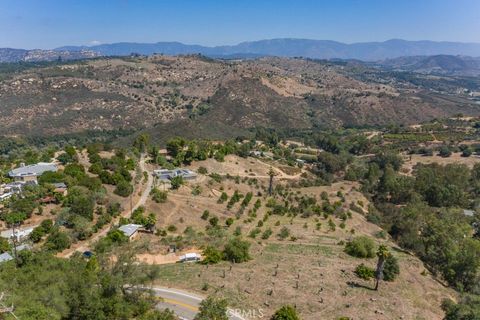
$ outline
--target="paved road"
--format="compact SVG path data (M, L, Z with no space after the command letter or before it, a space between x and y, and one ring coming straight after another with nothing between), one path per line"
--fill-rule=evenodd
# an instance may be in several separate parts
M150 290L153 290L154 294L162 299L158 302L157 306L159 309L163 309L168 308L173 311L183 320L193 320L195 316L199 310L199 304L205 298L198 295L187 292L181 290L162 287L155 287ZM229 320L248 320L238 315L229 314Z

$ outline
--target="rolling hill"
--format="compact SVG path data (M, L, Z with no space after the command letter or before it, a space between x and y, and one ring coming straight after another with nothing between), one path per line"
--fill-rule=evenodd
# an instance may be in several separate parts
M25 66L18 70L8 68L0 74L0 135L48 135L97 130L147 130L167 136L179 131L185 135L212 137L232 137L258 126L287 129L336 128L343 126L370 126L394 123L407 124L455 114L480 115L480 105L464 94L465 90L480 91L480 84L476 80L448 77L431 79L420 74L398 73L383 71L356 63L317 61L287 58L266 58L238 61L217 60L197 55L174 57L157 55L148 57L108 58L72 62Z

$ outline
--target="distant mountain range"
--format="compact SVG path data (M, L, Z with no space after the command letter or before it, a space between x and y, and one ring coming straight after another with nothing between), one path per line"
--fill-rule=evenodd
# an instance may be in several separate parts
M435 55L431 56L410 56L384 60L378 63L379 66L393 70L410 71L419 73L432 74L459 75L475 76L480 75L480 58L474 58L466 56L440 55Z
M65 46L50 50L0 49L0 62L30 61L53 60L59 56L65 59L72 59L87 58L97 56L123 56L133 54L150 55L156 53L169 55L190 54L201 54L212 57L229 58L253 58L261 56L302 57L317 59L356 59L364 61L378 61L408 56L457 55L476 57L480 55L480 43L441 42L427 41L410 41L394 39L383 42L369 42L348 44L327 40L289 39L274 39L241 43L237 45L208 47L199 45L189 45L176 42L138 43L125 42L90 46Z
M240 43L239 45L208 47L197 45L188 45L176 42L140 43L123 43L105 44L93 46L70 46L57 48L56 50L66 50L70 51L89 50L97 52L103 55L127 55L134 53L149 55L155 53L161 53L169 55L199 53L209 56L223 56L244 54L289 57L303 57L319 59L330 59L334 58L345 59L356 59L366 61L374 61L395 58L405 56L416 56L437 55L441 54L450 55L480 56L480 43L437 42L429 41L422 41L390 40L383 42L372 42L348 44L327 40L289 39L274 39Z

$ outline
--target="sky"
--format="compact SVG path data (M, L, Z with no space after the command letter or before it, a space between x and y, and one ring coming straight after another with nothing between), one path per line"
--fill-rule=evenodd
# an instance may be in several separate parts
M101 43L179 41L187 44L216 45L230 45L245 41L278 38L299 38L333 40L348 43L386 40L391 39L480 42L480 0L289 0L135 0L0 0L0 47L31 49L35 48L46 49L67 45L92 45Z

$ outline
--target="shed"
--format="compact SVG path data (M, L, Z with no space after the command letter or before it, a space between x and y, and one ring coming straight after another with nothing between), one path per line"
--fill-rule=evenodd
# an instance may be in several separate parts
M136 224L126 224L128 225L123 225L119 227L119 230L123 232L128 238L130 240L134 239L136 238L138 234L138 230L142 227L142 225Z

